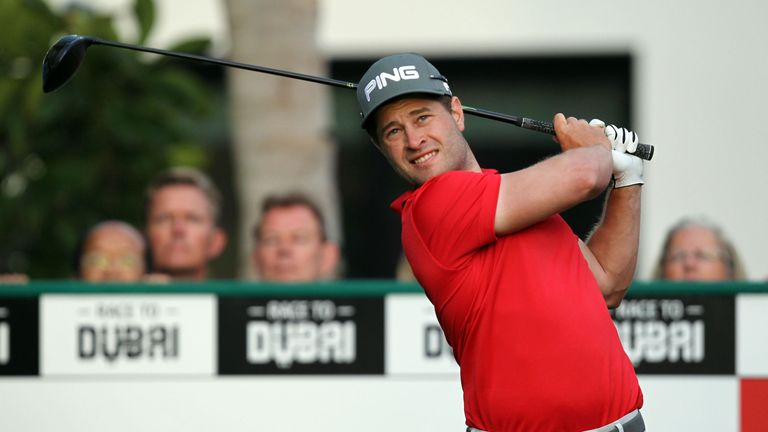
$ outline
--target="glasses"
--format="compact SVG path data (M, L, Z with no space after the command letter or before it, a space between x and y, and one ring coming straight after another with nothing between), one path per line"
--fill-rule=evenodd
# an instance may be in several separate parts
M323 243L322 237L314 232L310 231L304 231L302 232L295 232L288 235L281 235L273 233L268 233L257 240L258 247L269 248L276 248L282 246L304 246L314 244Z
M722 260L725 258L725 254L721 250L711 249L696 249L694 250L679 249L675 250L668 252L664 260L669 263L681 263L686 262L690 256L697 261L702 262L713 262L718 260Z
M83 256L81 263L82 267L99 269L103 270L108 268L112 265L119 269L126 269L130 270L138 268L141 264L140 258L132 255L125 255L116 257L112 259L102 254L90 253Z

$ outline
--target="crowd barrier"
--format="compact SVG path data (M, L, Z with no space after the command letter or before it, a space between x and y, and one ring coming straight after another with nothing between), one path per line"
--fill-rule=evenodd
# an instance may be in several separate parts
M0 430L184 430L279 430L388 431L406 426L411 430L460 431L464 425L458 369L429 304L418 285L384 281L354 281L301 285L278 285L223 281L203 283L123 285L49 281L18 285L0 285ZM636 282L620 307L610 312L625 348L639 375L646 401L643 411L649 431L695 430L756 432L768 430L768 283L686 284Z

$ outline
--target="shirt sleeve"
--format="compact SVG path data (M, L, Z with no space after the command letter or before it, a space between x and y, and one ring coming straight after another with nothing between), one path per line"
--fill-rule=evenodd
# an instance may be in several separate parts
M461 171L451 171L435 178L424 184L421 192L413 204L413 215L416 228L433 257L446 267L455 268L462 266L470 253L496 240L494 225L496 208L500 184L500 176L496 173L480 173Z

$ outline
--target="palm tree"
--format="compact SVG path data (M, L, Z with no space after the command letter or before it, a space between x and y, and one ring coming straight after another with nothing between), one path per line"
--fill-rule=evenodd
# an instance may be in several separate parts
M298 190L306 192L318 202L328 221L330 237L340 241L338 194L335 182L335 145L329 140L330 108L329 89L323 85L232 69L228 71L235 176L240 206L240 276L252 277L248 259L251 246L251 229L258 215L260 202L270 193ZM317 1L293 0L226 0L232 39L230 57L239 61L326 77L326 62L316 47Z

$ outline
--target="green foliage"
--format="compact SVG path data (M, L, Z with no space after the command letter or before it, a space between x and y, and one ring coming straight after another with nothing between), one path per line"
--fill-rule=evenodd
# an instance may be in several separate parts
M125 220L140 227L143 223L143 197L145 185L158 172L172 165L183 164L205 168L210 148L203 140L211 118L221 119L213 90L196 75L181 65L127 50L93 46L76 75L65 85L53 93L43 94L40 68L45 51L63 34L81 34L117 40L112 18L81 7L71 7L57 14L40 0L3 0L0 4L0 22L4 36L0 40L0 272L24 272L35 278L56 278L70 276L72 255L82 231L100 220L115 218ZM137 0L135 9L142 42L149 33L154 19L154 8L151 0ZM184 45L202 55L209 44L196 40Z
M147 37L149 34L154 23L155 17L155 13L154 5L152 0L136 0L134 7L135 14L139 25L139 37L137 43L141 44L145 42Z

